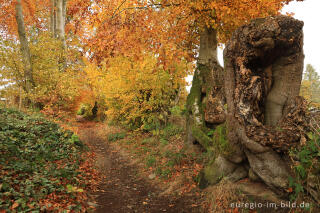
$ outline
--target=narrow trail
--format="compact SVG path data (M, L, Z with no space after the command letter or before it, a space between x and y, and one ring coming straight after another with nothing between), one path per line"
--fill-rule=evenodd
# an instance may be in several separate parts
M97 157L97 164L100 171L105 177L101 184L99 186L99 191L93 195L97 202L98 206L96 210L97 213L157 213L161 212L184 213L198 213L202 211L192 203L196 202L192 196L176 196L172 195L168 196L160 196L162 191L154 186L147 180L138 176L138 169L134 164L130 163L130 159L122 155L109 144L106 138L100 138L96 132L95 125L82 128L79 134L81 139L92 146L96 153Z

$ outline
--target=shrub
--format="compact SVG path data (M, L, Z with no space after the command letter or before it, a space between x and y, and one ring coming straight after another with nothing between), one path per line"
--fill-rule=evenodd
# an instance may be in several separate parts
M316 199L320 199L319 195L320 191L320 135L319 130L315 130L317 131L307 133L308 139L306 143L297 148L291 150L290 155L293 160L294 169L295 173L295 178L290 177L289 181L290 183L290 187L294 190L290 197L292 201L302 196L306 192L310 193L314 197L316 197Z
M125 132L119 132L117 133L110 133L108 136L108 141L111 142L112 142L125 138L126 134Z
M33 35L29 43L30 51L32 56L33 78L35 86L31 91L25 91L20 83L24 81L23 68L23 61L21 58L19 43L10 40L5 41L4 45L0 45L0 63L7 68L1 70L0 81L4 79L9 85L4 88L8 98L14 102L18 103L15 99L19 97L23 99L27 98L33 102L38 108L48 113L57 114L61 109L66 110L70 110L73 108L72 104L76 95L78 94L80 85L82 85L83 78L79 73L81 57L79 51L71 48L67 50L63 49L61 43L58 39L53 38L49 32L32 32ZM63 62L67 56L68 54L68 66L64 67ZM24 104L29 105L27 101L23 101ZM2 43L1 38L0 43Z
M104 97L105 102L108 107L106 114L110 120L115 120L132 129L139 129L149 131L156 130L168 120L169 110L174 104L176 98L179 93L180 88L184 88L186 84L185 78L189 67L185 61L180 61L165 68L159 64L156 57L151 53L144 53L140 59L135 58L120 56L106 59L102 64L97 65L89 63L85 70L89 80L98 93Z
M181 110L180 106L175 106L171 108L170 109L170 113L175 116L183 115L182 114L183 110Z
M94 107L89 104L81 104L77 112L77 115L80 115L85 118L88 119L92 118L93 114L92 113L92 108Z
M0 108L0 174L1 178L0 189L0 209L7 211L14 207L17 212L39 212L50 211L49 208L53 211L52 204L58 200L65 200L77 193L82 192L81 188L85 186L81 178L85 176L79 168L82 161L81 152L85 146L71 131L66 131L62 129L56 124L46 120L38 115L27 115L21 112L11 109L6 109ZM71 210L77 210L81 209L81 201L76 199L70 205ZM44 205L51 202L51 207ZM70 187L75 190L70 193ZM62 208L60 204L56 208Z
M183 128L179 126L169 123L161 132L162 132L161 135L163 138L168 139L173 136L177 135L183 132Z
M146 166L147 168L152 167L156 164L156 158L155 157L151 155L152 156L148 156L146 160Z

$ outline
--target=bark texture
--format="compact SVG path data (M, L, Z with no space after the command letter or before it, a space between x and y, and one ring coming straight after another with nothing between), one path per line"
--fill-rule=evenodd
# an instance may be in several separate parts
M51 0L51 4L50 19L50 30L53 36L55 37L56 33L56 14L55 10L56 6L56 0Z
M247 176L247 171L236 163L242 162L244 154L239 147L234 149L235 151L225 156L224 151L219 149L221 147L227 146L227 141L214 140L209 132L217 131L218 135L217 137L225 137L219 133L223 133L226 127L221 124L225 123L226 117L226 103L224 89L224 70L219 64L217 58L217 36L215 30L206 28L200 35L200 42L199 57L197 63L197 67L193 78L192 87L187 99L187 137L186 141L188 146L194 143L199 143L208 153L212 153L212 162L206 166L200 176L199 185L202 189L209 184L216 184L223 176L227 179L235 181Z
M16 20L18 28L18 32L21 49L22 58L24 67L24 74L25 82L24 89L26 92L30 92L30 90L34 87L33 72L31 58L30 50L28 44L28 42L26 34L22 8L21 1L22 0L17 0L16 7L15 6L16 14Z
M212 141L207 135L207 131L211 128L224 122L225 120L225 112L223 107L225 102L223 87L223 69L219 64L217 60L217 45L216 32L215 30L206 28L200 35L200 44L199 55L197 63L197 68L195 72L190 93L187 99L187 108L188 112L187 117L187 143L191 144L196 141L201 144L204 148L208 148L211 145Z
M299 143L304 137L304 129L308 127L305 121L306 104L303 98L299 97L299 93L303 70L303 22L287 16L278 16L262 19L257 19L235 31L231 39L226 46L224 53L225 63L225 90L228 108L227 116L228 138L229 143L236 147L240 147L239 157L245 156L253 172L259 176L266 184L280 193L288 188L288 178L290 174L290 170L284 158L290 148Z
M50 18L51 24L50 28L53 35L55 37L61 40L62 42L63 48L66 48L65 32L66 12L66 8L67 0L51 0L51 16Z

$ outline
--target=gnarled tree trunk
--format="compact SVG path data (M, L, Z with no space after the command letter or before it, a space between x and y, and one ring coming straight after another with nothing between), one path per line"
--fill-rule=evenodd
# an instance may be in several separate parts
M235 31L231 39L226 46L224 53L225 65L225 88L228 110L227 116L228 142L234 147L239 147L244 157L238 164L240 165L247 161L250 168L261 180L281 194L287 189L290 172L286 157L289 149L300 141L304 136L304 129L306 125L304 119L306 107L303 98L298 97L302 78L304 56L303 51L303 22L287 16L279 16L254 20L249 24L241 27Z
M226 111L226 102L224 88L224 70L219 64L217 58L217 39L216 30L205 28L203 32L200 35L200 44L199 57L197 63L197 68L193 78L192 87L187 99L187 108L188 112L187 117L187 145L194 143L198 143L209 152L212 153L212 158L216 160L205 167L204 172L201 173L200 182L200 187L205 187L209 184L216 184L224 175L227 179L235 181L247 176L247 172L242 165L240 168L236 163L241 163L245 157L243 151L238 147L233 147L233 152L227 155L214 149L220 146L225 146L218 140L213 140L211 133L217 130L225 131Z
M192 83L192 87L187 99L187 108L188 112L187 117L187 144L191 144L198 141L204 148L208 148L211 144L211 140L207 135L208 128L222 123L225 121L225 114L223 106L224 106L225 102L223 87L223 69L219 64L217 58L217 45L216 30L205 28L200 35L200 44L199 55L197 63L197 68L195 71Z

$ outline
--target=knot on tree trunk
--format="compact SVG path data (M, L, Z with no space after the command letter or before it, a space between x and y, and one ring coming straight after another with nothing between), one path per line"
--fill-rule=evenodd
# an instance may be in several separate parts
M302 78L304 57L303 50L303 22L287 16L277 16L254 20L250 23L237 29L228 43L224 51L225 69L225 91L227 102L227 116L228 138L230 144L235 147L240 147L252 170L256 174L269 186L282 195L288 187L288 180L291 172L287 153L289 149L304 140L304 131L307 127L306 114L306 101L298 95Z
M251 140L255 141L261 145L270 147L279 152L287 152L292 146L300 141L307 123L305 120L306 102L300 97L298 97L302 78L304 54L303 53L303 22L287 16L277 16L263 19L257 19L235 31L230 41L227 45L224 53L226 65L226 89L229 97L228 106L228 114L235 119L240 126L244 127L245 135Z

